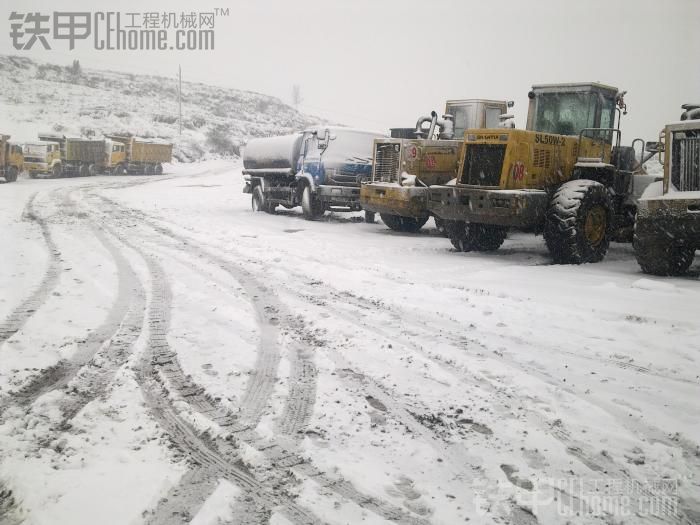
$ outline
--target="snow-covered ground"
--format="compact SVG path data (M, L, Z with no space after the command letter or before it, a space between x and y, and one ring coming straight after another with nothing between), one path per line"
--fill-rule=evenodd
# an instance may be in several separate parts
M237 165L209 162L174 166L163 176L26 180L0 186L0 242L3 248L0 291L0 523L54 524L377 523L700 523L700 285L697 262L690 277L661 279L642 275L629 245L613 244L604 263L579 266L551 265L542 238L516 233L495 253L458 253L429 225L419 235L397 234L381 224L364 224L360 214L333 213L316 222L303 221L299 209L253 214Z

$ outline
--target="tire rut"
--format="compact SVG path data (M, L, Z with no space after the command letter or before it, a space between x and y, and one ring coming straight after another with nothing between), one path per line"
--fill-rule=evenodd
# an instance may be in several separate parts
M122 324L129 323L127 318L133 291L138 296L138 279L129 264L121 253L102 231L93 227L93 233L110 254L116 265L118 280L118 293L106 319L97 329L93 331L82 341L78 343L76 352L70 358L62 360L31 378L20 389L9 396L9 403L25 407L32 404L36 399L53 390L66 388L71 380L83 367L87 366L104 345L110 346L113 341L117 342L122 337L119 332Z
M60 253L52 237L47 222L35 212L34 201L38 193L34 193L27 203L23 212L23 218L36 223L39 227L49 255L49 263L44 275L38 287L17 307L8 316L0 325L0 346L21 329L28 320L42 306L57 283L61 272L60 263Z
M312 360L313 356L303 341L303 327L298 325L301 321L292 317L266 286L259 284L247 271L236 264L194 245L192 241L156 224L151 223L146 219L151 228L179 243L184 243L188 250L197 249L200 258L205 258L211 264L224 270L240 283L254 303L263 298L256 306L258 313L266 316L268 322L286 327L291 360L290 390L277 428L283 435L285 446L275 443L259 443L253 426L244 424L205 394L203 390L189 380L179 366L176 355L171 351L166 355L161 355L162 370L169 384L198 411L227 430L237 441L246 443L263 452L272 465L276 483L284 484L290 470L312 479L321 486L388 520L400 523L425 523L424 519L416 518L398 507L361 493L349 482L328 478L295 451L294 442L300 439L302 430L306 427L313 410L317 372ZM100 196L118 211L124 208ZM244 406L246 398L257 399L256 393L243 397ZM166 249L180 250L165 244ZM263 377L268 380L270 375L264 372ZM163 245L162 240L158 239L154 243ZM255 384L252 390L260 391Z

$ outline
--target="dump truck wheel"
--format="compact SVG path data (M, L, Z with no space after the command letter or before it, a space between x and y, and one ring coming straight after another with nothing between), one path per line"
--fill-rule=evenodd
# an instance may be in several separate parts
M376 217L376 212L373 212L366 210L364 212L364 217L365 223L375 223Z
M159 163L155 165L155 174L157 175L161 175L163 172L163 168L162 164Z
M88 167L88 171L90 176L94 176L97 175L97 168L95 164L90 164Z
M61 177L63 172L61 164L55 164L52 169L52 173L54 177Z
M383 222L391 229L395 231L401 232L414 233L418 232L427 221L429 218L422 218L418 219L410 217L388 214L380 214Z
M151 175L155 172L154 171L153 165L149 164L148 163L145 167L144 172L146 175Z
M79 174L81 177L85 177L90 175L89 168L86 164L82 164L79 168Z
M127 171L126 167L122 164L118 164L113 170L113 175L126 175Z
M455 249L460 252L479 251L493 251L499 248L506 238L508 229L507 227L475 223L468 223L464 221L457 221L445 220L444 223L446 233Z
M589 180L573 180L563 184L555 193L549 205L545 221L544 238L548 248L555 262L561 264L577 264L599 262L604 258L609 246L612 229L612 214L613 204L605 186L597 182Z
M635 255L638 263L644 273L661 276L676 276L686 274L693 261L696 247L680 245L662 235L646 234L642 235L635 230L633 243Z
M304 218L308 220L313 220L318 218L324 214L324 204L312 194L310 186L306 185L303 190L302 197L302 209Z

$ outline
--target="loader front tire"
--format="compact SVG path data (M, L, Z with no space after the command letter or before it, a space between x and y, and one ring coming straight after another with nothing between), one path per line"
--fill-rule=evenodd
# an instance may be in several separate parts
M642 234L635 230L633 245L636 258L639 265L644 273L660 276L675 276L684 275L692 264L696 250L695 246L682 245L675 242L662 233L658 234Z
M427 221L429 218L416 218L382 213L380 215L384 223L391 229L398 232L413 233L418 232Z
M552 198L547 211L544 230L544 239L555 263L560 264L577 264L599 262L604 258L607 252L612 232L612 201L605 186L595 181L583 179L569 181L561 185Z
M461 252L478 251L493 251L498 249L504 241L507 235L508 228L501 226L476 223L468 223L464 221L444 220L445 231L453 246L456 250Z

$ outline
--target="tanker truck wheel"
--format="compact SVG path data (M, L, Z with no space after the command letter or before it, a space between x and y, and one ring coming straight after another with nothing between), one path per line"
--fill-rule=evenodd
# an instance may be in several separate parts
M391 214L380 214L380 215L384 223L391 229L395 231L401 232L414 233L418 232L427 221L428 217L419 219Z
M365 223L375 223L376 216L376 212L373 212L366 210L364 212L364 217Z
M444 223L446 232L453 246L456 250L461 252L478 251L493 251L498 249L506 239L508 227L476 223L468 223L464 221L445 220Z
M158 163L157 165L156 163L154 170L156 175L161 175L163 172L163 168L162 164Z
M52 169L52 175L55 177L61 177L63 172L61 164L55 164Z
M324 204L312 194L310 186L306 185L303 190L302 197L302 209L304 218L308 220L315 220L324 214Z
M437 216L433 216L436 228L439 234L447 238L447 234L445 226L445 221Z

